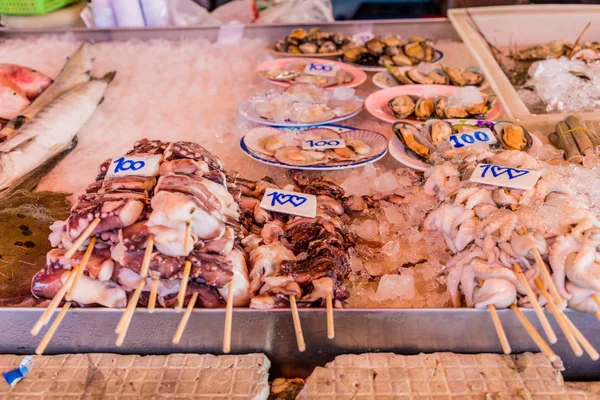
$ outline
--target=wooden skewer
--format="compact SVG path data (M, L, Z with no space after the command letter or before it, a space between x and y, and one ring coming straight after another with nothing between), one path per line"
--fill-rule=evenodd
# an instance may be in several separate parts
M333 312L333 303L332 294L328 292L326 295L327 322L327 334L329 339L334 339L335 337L335 330Z
M538 249L534 247L535 248L530 249L534 256L536 263L539 267L541 272L542 278L544 284L548 289L554 301L557 305L561 305L564 301L562 297L561 297L551 276L549 270L547 266L543 260L541 255ZM524 233L527 234L528 232L527 227L523 226L522 228Z
M504 354L510 354L512 351L511 347L507 339L505 331L497 313L495 305L491 304L488 307L497 335L502 347ZM483 281L479 279L479 284L483 286Z
M141 278L128 304L126 309L121 318L115 330L116 333L126 332L131 318L134 312L140 297L142 291L147 282L145 278Z
M177 344L179 343L186 326L193 310L198 296L198 292L194 292L192 296L184 314L179 324L176 332L172 341L173 344Z
M516 305L517 304L512 304L510 307L513 312L531 338L548 359L552 362L556 361L558 358L557 356L543 339Z
M228 285L227 305L225 319L224 335L223 346L223 352L227 354L231 352L231 344L233 307L233 280Z
M102 220L99 218L95 218L90 224L75 241L70 249L66 252L64 256L66 259L70 259L78 249L79 249L92 233L93 231Z
M600 296L599 296L596 294L592 294L592 298L596 303L598 306L599 308L600 306ZM600 311L597 311L594 313L596 317L600 320Z
M148 311L149 313L153 313L155 309L159 279L157 278L153 278L152 280L152 284L150 294L148 305Z
M189 237L191 233L191 220L187 220L186 223L184 241L183 250L187 255L187 252L189 244Z
M183 274L181 281L176 305L175 310L177 311L181 311L183 307L184 302L187 289L188 281L190 275L191 269L191 263L189 260L185 262Z
M554 316L561 329L574 353L578 357L583 356L583 351L581 347L573 335L572 331L567 324L564 318L564 314L560 311L558 309L554 303L550 295L544 286L542 281L538 276L535 280L536 285L541 292L546 301L551 312Z
M142 264L140 271L140 274L141 278L146 278L148 275L150 262L152 257L152 254L154 246L154 239L153 237L149 237L146 243L146 247Z
M295 332L297 340L298 350L303 353L306 349L306 346L301 325L297 306L296 301L295 295L290 295L289 298L291 308L294 327Z
M50 320L54 312L71 286L74 280L79 269L79 265L76 265L71 271L69 276L65 284L61 287L44 312L40 317L32 329L31 333L34 337L38 334L42 327L46 325Z
M97 239L96 237L92 237L85 252L79 265L79 268L76 274L73 282L70 288L66 294L65 299L67 301L72 301L72 298L79 280L83 274L95 245Z
M567 324L575 337L577 339L588 355L592 360L598 360L600 357L600 355L580 331L570 320L566 314L563 314L564 319Z
M44 336L42 340L34 352L38 355L42 355L53 336L63 319L71 305L71 302L66 302L62 309Z
M514 268L518 278L521 283L526 289L528 295L538 318L550 343L553 344L557 342L557 337L548 320L537 300L537 297L523 273L519 265L514 263Z

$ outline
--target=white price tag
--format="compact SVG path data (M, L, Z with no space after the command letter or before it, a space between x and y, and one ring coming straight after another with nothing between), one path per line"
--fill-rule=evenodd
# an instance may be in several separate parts
M241 24L227 24L225 25L221 25L219 29L218 37L217 42L223 44L233 44L239 42L244 35L245 25Z
M375 37L372 32L368 31L366 32L361 32L357 33L352 36L352 41L357 44L359 45L363 45L368 41L374 38Z
M481 143L492 144L498 142L495 136L491 130L487 128L479 128L473 131L460 133L448 137L448 140L453 148L457 149L460 148L472 146Z
M307 150L322 150L340 148L345 148L346 146L344 139L322 139L320 140L306 140L302 142L302 149Z
M162 157L161 155L154 155L152 156L124 156L112 159L108 170L106 174L107 179L121 176L144 176L148 177L157 176L159 173L159 168Z
M478 164L471 176L470 181L480 183L497 186L527 190L533 188L541 176L543 172L530 170L496 166L497 165L483 164Z
M301 193L271 188L267 188L265 192L264 196L259 206L265 210L311 218L316 217L316 213L317 203L316 196L308 194Z
M338 66L332 63L328 63L310 62L305 67L304 72L305 74L331 77L335 77L339 68Z

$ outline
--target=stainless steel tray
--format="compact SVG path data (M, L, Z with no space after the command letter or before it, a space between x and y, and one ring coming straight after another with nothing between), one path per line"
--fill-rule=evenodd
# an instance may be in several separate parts
M272 361L272 376L308 376L314 367L325 364L339 354L373 352L394 352L402 354L417 354L421 352L502 353L488 310L470 309L346 309L334 311L336 337L332 340L327 339L325 310L299 310L307 348L304 353L298 352L290 310L263 310L235 309L233 316L232 351L236 353L265 352ZM46 354L92 352L110 352L126 354L163 354L183 352L221 354L225 312L221 309L194 310L179 345L173 345L171 341L182 314L169 310L157 310L152 315L143 309L135 313L123 346L116 348L114 331L123 310L99 309L71 309L67 314L46 350ZM32 338L29 331L44 309L5 308L0 310L0 353L32 354L45 331ZM553 317L549 317L559 340L552 348L565 364L564 377L573 380L592 379L600 381L600 364L589 359L586 355L576 359ZM514 353L538 350L510 310L500 310L499 315ZM596 349L600 348L600 322L593 315L568 310L567 314ZM524 310L525 314L538 331L542 331L533 310Z

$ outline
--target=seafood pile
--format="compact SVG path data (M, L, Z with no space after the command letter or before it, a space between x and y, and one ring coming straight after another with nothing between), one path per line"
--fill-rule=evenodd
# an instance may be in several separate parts
M549 58L553 58L557 59L563 57L591 62L600 60L600 42L588 42L581 45L577 45L571 41L563 40L555 40L542 45L533 46L525 49L515 51L510 49L509 56L516 61L530 62L544 60Z
M9 120L16 117L34 101L38 96L52 84L53 80L42 73L30 68L11 64L0 64L0 119ZM0 123L0 127L4 124Z
M307 125L326 122L331 120L349 116L359 111L363 105L363 99L354 96L354 90L347 88L338 88L332 91L328 91L315 85L303 84L294 84L282 91L271 90L267 93L255 95L240 107L240 112L255 119L275 124L303 124Z
M310 62L304 61L290 63L281 69L273 69L266 71L261 71L260 75L270 80L278 82L297 83L302 83L315 85L319 87L342 86L352 81L355 77L350 73L341 69L337 69L334 76L329 76L310 74L305 73L305 69ZM331 62L332 66L335 63Z
M147 302L153 279L158 280L158 303L165 308L174 306L181 285L186 285L185 298L189 299L196 292L201 307L223 307L229 290L233 290L234 305L243 306L249 303L249 284L244 251L235 244L238 230L240 190L231 182L227 182L221 161L202 147L192 142L163 142L144 139L136 143L126 156L145 160L156 167L142 176L132 172L121 175L110 174L124 159L107 160L101 164L97 178L73 206L67 221L56 221L51 227L50 242L54 248L48 252L46 265L32 280L32 294L42 298L53 298L65 283L70 271L82 258L91 241L93 246L86 269L74 291L73 300L81 305L97 304L108 307L125 307L127 300L127 293L137 288L149 238L153 238L153 248L149 260L149 277L143 291L142 302ZM96 217L100 220L85 243L68 259L65 254ZM183 267L190 263L189 281L182 283Z
M275 42L273 46L274 50L278 52L294 54L310 54L314 55L318 54L322 55L333 54L346 50L354 46L350 38L338 33L322 32L317 28L313 28L308 31L299 28L292 31L285 39Z
M385 65L387 70L398 84L404 85L419 84L428 84L451 85L463 87L464 86L480 86L484 80L484 74L476 67L470 67L465 69L459 68L441 66L441 67L429 67L424 66L414 67Z
M563 176L549 171L548 166L523 152L505 151L488 158L493 165L543 171L542 176L531 190L519 190L478 184L468 181L475 166L473 163L454 164L446 162L426 170L424 189L427 194L436 196L442 203L428 215L423 224L424 228L441 234L454 256L446 263L448 270L447 286L454 306L459 308L463 303L468 307L484 308L491 305L504 309L515 302L526 307L534 302L544 305L545 299L536 291L536 298L530 298L513 270L515 264L519 264L535 288L534 279L540 276L540 266L535 263L533 249L537 249L552 270L552 280L569 307L586 312L598 311L599 307L593 302L591 295L600 291L600 270L596 261L600 222L583 201L576 196Z
M447 121L436 119L432 119L419 126L401 122L394 123L392 127L394 133L411 155L427 163L432 164L442 162L446 159L457 161L468 160L480 160L501 149L529 152L533 144L533 138L523 126L510 122L501 122L481 121L476 125L461 122L453 124ZM462 133L475 132L483 127L489 129L494 137L489 137L488 133L481 131L477 133L484 140L471 146L461 146L459 141L450 139Z
M362 212L368 207L360 197L345 197L344 189L325 177L309 179L298 171L291 171L291 178L295 184L285 185L281 189L317 195L317 214L315 218L297 217L265 210L259 207L266 188L280 188L268 176L257 182L249 181L239 177L232 181L242 189L240 204L241 221L245 237L240 241L249 254L250 290L253 296L250 303L251 308L265 309L289 307L289 296L294 295L301 306L324 306L327 295L331 295L337 307L341 307L342 303L349 295L343 285L348 273L349 265L348 250L355 245L356 238L343 227L349 218L346 212Z
M362 46L357 46L344 52L342 59L345 62L366 66L377 66L381 67L394 66L409 66L416 65L422 62L434 62L441 58L440 53L435 50L433 44L430 40L417 37L411 37L406 40L397 35L392 35L385 38L376 37L369 40Z
M104 92L115 75L114 71L99 79L90 77L92 60L87 48L87 44L83 44L65 65L57 79L17 116L6 123L0 131L0 192L16 186L40 165L75 146L77 133L92 115L102 100ZM40 92L41 86L36 81L51 82L36 78L30 91ZM40 77L35 72L31 78Z
M341 132L328 128L313 128L300 131L296 130L290 131L268 127L262 127L254 129L246 134L242 141L244 146L261 160L276 161L289 166L315 166L319 165L338 166L348 165L361 161L367 161L382 157L387 152L387 141L386 137L376 132L363 130L345 130ZM311 143L317 145L322 143L343 144L343 147L331 148L321 150L317 147L310 147Z
M409 95L399 95L389 100L388 107L392 114L399 119L406 119L413 116L420 120L426 120L430 118L439 118L458 119L471 118L484 119L491 109L494 103L494 99L490 96L485 99L481 98L474 103L468 103L456 100L453 96L421 97Z

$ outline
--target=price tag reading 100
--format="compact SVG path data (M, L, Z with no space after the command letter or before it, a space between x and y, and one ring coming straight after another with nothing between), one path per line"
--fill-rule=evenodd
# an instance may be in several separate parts
M482 128L469 132L465 132L449 136L448 139L453 148L459 148L471 146L480 143L492 144L497 142L496 138L492 131L487 128Z

